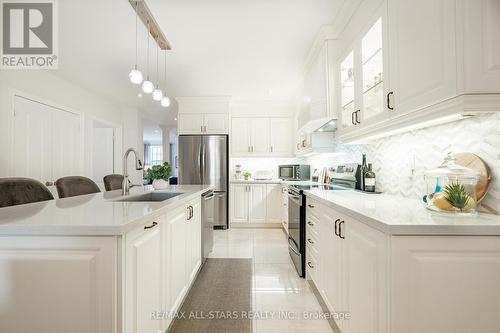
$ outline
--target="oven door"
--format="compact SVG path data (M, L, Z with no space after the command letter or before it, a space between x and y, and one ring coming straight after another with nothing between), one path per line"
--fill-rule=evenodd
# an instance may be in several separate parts
M290 255L293 262L300 277L304 277L304 266L303 264L305 259L304 254L303 233L305 232L304 227L304 217L302 217L303 205L303 197L298 193L289 189L288 192L288 229L289 235L288 242Z

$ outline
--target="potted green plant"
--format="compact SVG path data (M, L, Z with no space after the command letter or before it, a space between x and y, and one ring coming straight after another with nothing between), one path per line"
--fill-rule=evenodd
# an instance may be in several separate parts
M172 174L172 169L168 162L164 162L163 165L155 165L148 169L146 173L146 178L150 181L152 181L153 188L156 190L166 189L168 185L168 181Z
M246 171L242 173L243 176L245 180L249 180L252 174L250 172Z

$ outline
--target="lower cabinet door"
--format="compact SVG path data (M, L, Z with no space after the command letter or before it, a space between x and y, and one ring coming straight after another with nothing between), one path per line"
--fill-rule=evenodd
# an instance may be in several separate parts
M188 262L187 273L188 285L193 281L199 268L201 265L201 205L199 200L198 200L191 203L190 205L192 208L192 216L187 218L187 233L186 252L188 259L187 264Z
M267 203L266 196L267 198L266 184L252 184L250 186L251 190L250 194L250 198L249 219L250 223L265 223L267 215Z
M498 313L500 306L500 240L498 236L393 236L391 241L392 263L392 283L391 322L392 332L425 333L481 333L500 332L500 317Z
M162 267L162 235L160 227L162 221L156 219L151 221L146 225L128 232L125 236L125 310L124 314L125 332L130 333L157 333L161 329L163 324L161 320L153 319L151 313L162 311L163 294Z
M388 333L387 314L388 299L387 280L387 239L385 234L352 219L344 216L341 232L343 244L343 296L344 311L350 312L350 319L343 322L343 331L351 333Z
M281 184L266 184L266 203L267 215L266 213L268 223L281 223L282 221L283 208L282 203L282 188Z
M249 195L249 185L243 184L234 184L230 186L230 223L248 223Z
M177 311L187 290L187 280L186 276L187 268L187 261L186 244L188 211L187 206L183 206L167 215L166 227L164 232L166 241L164 248L164 253L166 257L165 282L167 289L166 310L172 312Z

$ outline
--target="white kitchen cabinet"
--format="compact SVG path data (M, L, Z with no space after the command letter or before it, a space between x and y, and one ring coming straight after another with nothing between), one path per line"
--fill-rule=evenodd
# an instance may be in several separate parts
M291 156L293 153L292 142L293 126L291 118L274 118L252 117L233 117L231 129L231 152L233 156Z
M272 227L275 224L282 223L282 192L280 184L257 184L231 184L230 189L230 222L236 226L245 224L248 225L257 225L263 227L267 224Z
M101 333L116 332L116 322L115 291L117 287L115 272L117 261L117 240L113 237L18 236L0 236L0 291L2 302L1 309L0 332L19 333L36 331L45 333L50 332Z
M143 227L132 230L125 235L125 287L124 332L130 333L157 333L162 327L162 320L151 320L151 313L157 311L161 311L162 307L163 299L162 295L165 291L163 287L162 274L163 257L162 256L162 238L161 225L164 221L163 218L156 218Z
M249 185L243 184L234 184L230 186L230 217L231 215L230 223L248 223L249 209Z
M168 310L173 311L179 307L187 290L187 276L188 258L186 244L187 230L187 226L186 222L189 214L187 207L180 207L168 215L165 231L166 240L165 247L166 261L167 269L170 274L169 278L166 282L168 287Z
M282 223L283 220L282 217L283 210L282 205L278 204L282 202L282 188L281 184L266 184L266 221L269 223Z
M285 231L288 235L288 191L285 185L282 185L282 224Z
M293 141L292 137L293 129L293 123L291 118L270 118L270 151L273 155L278 156L290 156L293 152Z
M201 265L201 205L199 201L190 205L188 209L188 216L186 221L187 225L187 242L186 246L187 254L187 273L188 283L192 282L196 276L197 272Z
M392 333L400 332L415 333L419 332L434 333L452 333L461 332L487 333L500 331L500 317L492 314L492 309L500 309L500 241L499 237L472 236L393 236L392 241L392 306L391 319Z
M14 96L13 159L12 168L13 176L34 178L49 186L59 178L65 176L82 174L83 148L81 115L76 113L67 111L41 103L19 96Z
M251 126L251 153L254 155L265 155L271 153L270 136L270 122L269 118L255 118L250 120Z
M180 113L178 116L178 131L180 135L187 134L228 134L228 114L220 114L214 113L206 114L202 114Z
M388 60L387 31L387 2L379 1L364 1L340 40L339 46L346 47L340 58L338 66L340 79L339 90L339 106L341 117L340 133L358 130L357 127L366 126L388 118L390 114L386 104L389 84L389 78L387 74Z
M314 247L317 253L313 252L312 256L316 263L314 281L329 309L334 312L345 311L351 313L351 318L347 320L336 320L337 326L345 332L359 333L372 332L382 333L387 332L387 309L388 304L387 295L387 273L388 269L387 256L388 240L384 234L332 209L324 206L313 200L309 200L307 218L307 239L312 238L315 245L307 247Z
M249 223L265 223L267 220L267 201L266 199L267 195L266 184L250 184L249 205Z
M457 95L457 61L456 38L456 0L426 0L422 1L400 0L389 0L390 50L390 72L394 95L392 97L394 110L399 115L407 113L425 106L431 105Z

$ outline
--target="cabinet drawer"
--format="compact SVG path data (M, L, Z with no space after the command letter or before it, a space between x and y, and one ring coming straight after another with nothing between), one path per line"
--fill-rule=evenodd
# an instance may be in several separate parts
M319 218L320 214L319 210L320 206L316 201L312 200L308 197L306 200L306 213L309 215L311 215L317 218Z
M318 247L319 243L318 240L319 238L317 234L315 233L310 233L306 235L306 244L309 248L310 247L317 252L318 252Z
M318 260L316 259L318 254L315 250L314 250L309 246L307 246L306 251L306 268L307 274L306 278L312 279L315 283L317 282L318 266L317 267Z
M312 232L319 234L319 219L313 215L309 213L307 213L306 216L306 229L307 233Z

